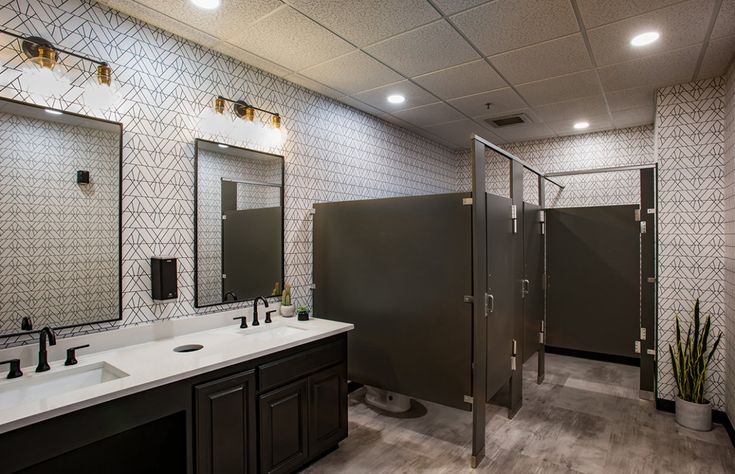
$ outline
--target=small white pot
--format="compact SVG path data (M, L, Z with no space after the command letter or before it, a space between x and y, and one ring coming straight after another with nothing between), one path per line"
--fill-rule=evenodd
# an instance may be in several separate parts
M294 305L290 305L286 306L287 305L281 305L280 308L280 312L283 317L293 317L295 310L295 309Z
M675 403L675 419L677 423L684 427L698 431L710 431L712 428L712 412L711 403L709 402L703 404L695 403L683 400L677 396Z

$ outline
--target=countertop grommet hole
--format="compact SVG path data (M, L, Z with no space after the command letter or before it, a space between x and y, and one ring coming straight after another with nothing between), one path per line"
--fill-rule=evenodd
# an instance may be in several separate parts
M179 353L188 352L192 352L197 351L203 348L203 345L197 344L188 344L184 345L178 346L173 349L174 352L181 352Z

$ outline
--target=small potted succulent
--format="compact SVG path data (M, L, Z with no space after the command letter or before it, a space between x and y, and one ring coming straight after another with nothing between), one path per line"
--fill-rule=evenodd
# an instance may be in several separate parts
M300 306L299 306L297 311L298 315L298 320L301 321L305 321L309 320L309 315L310 309L308 306L302 305Z
M282 296L280 308L280 314L284 317L292 317L294 314L294 307L292 301L291 286L287 284L284 289Z
M693 321L689 325L685 339L683 341L678 314L676 320L676 348L669 346L675 380L677 385L678 393L675 403L675 419L679 425L698 431L710 431L712 426L712 410L711 403L705 399L705 390L707 369L719 344L722 334L719 334L710 349L708 345L710 338L711 320L709 316L705 319L704 326L700 328L700 305L697 299L694 309Z

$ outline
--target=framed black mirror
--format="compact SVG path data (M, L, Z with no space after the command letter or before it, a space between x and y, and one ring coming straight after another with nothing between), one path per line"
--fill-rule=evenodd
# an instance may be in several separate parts
M284 161L282 156L270 154L226 144L197 139L195 145L195 307L204 307L251 300L259 296L279 296L283 288L284 262L283 256L284 216L283 205Z
M0 266L0 336L16 335L48 326L60 329L95 323L118 321L122 318L121 274L122 124L7 99L0 98Z

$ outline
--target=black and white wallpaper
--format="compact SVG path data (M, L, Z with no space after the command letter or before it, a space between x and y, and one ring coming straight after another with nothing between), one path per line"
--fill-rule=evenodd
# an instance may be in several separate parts
M656 154L659 164L659 264L658 367L659 373L658 396L672 400L677 393L667 346L675 339L675 318L678 313L688 321L691 316L695 300L700 297L702 314L712 316L714 333L725 330L724 199L724 157L725 79L720 77L661 89L657 93L656 122ZM725 353L729 342L725 341L716 355L709 373L707 395L717 409L725 409Z
M219 95L247 101L265 109L279 111L290 136L281 148L262 150L285 155L285 276L293 286L296 304L311 304L311 208L316 202L448 192L456 192L457 180L454 152L417 135L338 102L87 0L11 0L0 5L0 26L20 33L44 37L61 47L108 61L124 98L113 112L87 110L80 99L81 87L91 76L91 66L65 57L62 61L72 77L72 86L62 98L51 100L30 96L20 90L18 78L23 61L16 40L0 34L0 95L118 121L124 124L123 203L123 320L119 323L81 327L77 331L93 331L207 313L193 306L194 186L194 142L196 138L216 140L197 131L198 116ZM154 304L150 296L150 257L158 254L179 257L179 299L174 303ZM27 342L24 338L2 341L0 347Z
M119 204L119 132L86 127L3 113L0 117L0 278L0 334L18 333L22 317L30 317L36 327L51 326L115 319L119 314L118 208ZM76 181L77 170L90 171L90 184L78 185Z

